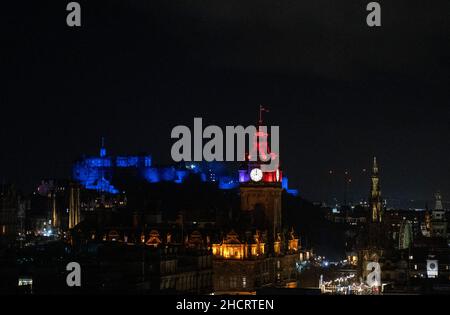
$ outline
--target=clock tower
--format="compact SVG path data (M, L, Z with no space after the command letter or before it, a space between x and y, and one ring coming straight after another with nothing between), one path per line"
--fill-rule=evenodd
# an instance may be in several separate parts
M269 171L261 169L263 164L269 164L270 160L268 162L263 161L265 156L269 155L271 159L279 159L278 154L271 152L268 143L269 133L261 128L262 124L261 114L267 109L260 106L260 117L258 129L254 136L253 143L253 154L257 154L257 158L251 159L251 153L247 155L247 160L243 164L239 171L241 211L247 211L255 213L259 211L264 214L264 221L261 226L256 227L262 229L268 229L275 239L277 233L281 233L281 217L282 173L277 162L277 168Z

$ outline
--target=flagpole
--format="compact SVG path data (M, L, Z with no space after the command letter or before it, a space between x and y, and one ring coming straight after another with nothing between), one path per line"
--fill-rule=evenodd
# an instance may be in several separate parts
M269 112L269 110L268 109L263 107L264 106L260 104L259 107L259 124L261 127L262 123L262 112Z
M263 109L262 105L259 105L259 125L262 125L262 109Z

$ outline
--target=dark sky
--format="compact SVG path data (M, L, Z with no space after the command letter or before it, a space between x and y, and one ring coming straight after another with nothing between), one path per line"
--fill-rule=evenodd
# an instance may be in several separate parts
M441 0L427 1L379 1L382 7L382 28L372 29L365 24L367 1L301 0L279 1L170 1L164 0L82 1L82 28L74 29L66 26L66 1L41 1L2 2L2 76L0 133L2 141L0 156L0 177L30 190L41 178L69 176L72 161L81 155L97 153L101 135L105 136L110 153L123 154L144 151L151 153L157 163L170 163L170 131L177 124L192 125L194 116L203 117L207 124L228 125L255 124L259 103L266 104L271 108L267 123L280 125L282 163L291 185L300 189L302 195L312 200L328 198L331 192L341 198L343 193L342 176L336 175L333 185L327 173L331 169L340 174L349 169L354 179L350 191L353 199L367 197L368 178L361 170L370 166L372 156L376 154L381 165L383 194L388 198L427 200L438 188L448 200L450 193L449 87L450 79L450 2Z

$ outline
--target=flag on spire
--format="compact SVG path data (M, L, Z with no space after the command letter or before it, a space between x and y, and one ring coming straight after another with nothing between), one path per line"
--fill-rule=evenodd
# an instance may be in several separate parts
M263 121L262 117L262 113L265 112L269 112L269 109L265 107L262 105L260 105L259 112L259 123L261 126Z

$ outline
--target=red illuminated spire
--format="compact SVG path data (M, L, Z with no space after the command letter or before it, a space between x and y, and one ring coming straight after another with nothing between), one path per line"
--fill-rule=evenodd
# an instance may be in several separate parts
M270 150L268 143L268 139L269 135L267 131L267 126L263 126L263 112L269 112L268 108L264 107L263 105L259 105L259 119L256 132L253 138L253 144L252 149L248 157L249 161L251 159L252 155L256 154L257 162L263 162L268 160L268 155L271 155ZM260 130L260 127L266 127L266 130Z
M253 138L252 148L250 154L247 155L248 161L250 164L250 168L256 167L260 168L262 164L269 164L273 161L277 159L279 160L279 153L271 152L269 144L269 137L268 126L263 124L263 112L269 112L268 108L261 105L259 107L259 119L257 129L255 134ZM282 178L282 173L279 167L279 163L277 163L278 167L275 171L265 171L263 177L263 182L281 182ZM255 159L257 161L250 162Z

